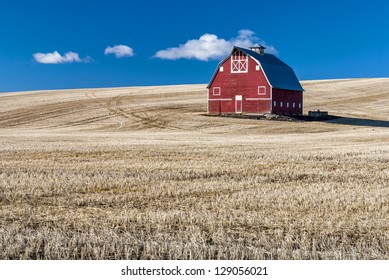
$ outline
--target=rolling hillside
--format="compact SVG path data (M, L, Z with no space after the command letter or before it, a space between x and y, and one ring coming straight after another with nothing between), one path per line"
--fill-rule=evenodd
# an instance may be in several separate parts
M296 122L230 118L206 116L206 85L194 85L27 92L0 94L0 227L0 259L389 259L389 79L350 79L340 80L306 81L302 83L305 90L304 111L321 109L340 117L326 122Z
M0 95L0 128L57 129L62 129L110 131L114 130L125 131L150 129L157 130L182 130L197 131L209 128L213 131L216 126L228 126L236 123L245 125L247 123L229 119L212 119L202 116L206 111L206 92L205 85L187 85L185 86L141 87L123 88L50 91L6 94ZM327 110L330 114L352 118L389 121L389 109L387 105L389 93L389 79L352 79L350 80L337 80L307 81L302 83L305 89L305 112L318 109Z

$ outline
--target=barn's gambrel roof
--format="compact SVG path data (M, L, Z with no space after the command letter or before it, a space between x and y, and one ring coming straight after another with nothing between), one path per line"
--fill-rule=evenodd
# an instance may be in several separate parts
M275 56L267 53L261 54L251 50L238 47L234 47L230 55L228 56L219 63L218 66L207 87L208 88L210 87L220 67L236 50L240 50L248 55L258 62L258 64L262 67L263 71L269 82L272 87L275 88L288 90L303 91L303 89L292 68L290 67Z

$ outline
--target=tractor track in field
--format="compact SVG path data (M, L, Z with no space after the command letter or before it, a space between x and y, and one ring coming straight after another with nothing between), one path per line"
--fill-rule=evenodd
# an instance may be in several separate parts
M0 112L0 128L23 127L54 128L61 128L78 127L93 124L98 124L99 122L112 120L116 125L116 129L122 129L126 128L135 129L159 129L182 130L182 127L172 125L171 122L186 109L184 108L177 108L177 106L171 106L161 105L156 102L144 107L139 100L139 96L135 97L127 94L122 94L111 97L98 97L95 92L87 92L85 95L87 99L29 106L2 112ZM141 94L143 90L138 90L136 95ZM106 110L106 112L99 110L99 108Z
M179 127L170 125L169 117L176 115L170 110L164 110L157 106L155 107L141 107L141 109L135 109L135 105L131 106L130 102L136 98L127 94L122 94L109 98L103 102L96 95L96 93L86 93L86 96L94 101L109 112L108 119L114 119L116 123L117 121L118 129L128 128L135 129L162 129L181 130ZM141 94L144 90L139 90L136 94Z
M73 102L62 102L51 104L45 105L31 106L12 110L0 113L0 127L4 128L7 127L15 127L22 126L49 120L62 117L70 113L78 113L82 112L86 110L78 100Z
M201 112L204 106L198 103L198 91L181 91L176 89L172 91L159 88L131 88L133 89L114 91L116 90L88 90L74 94L74 97L53 94L53 99L47 99L46 95L42 95L42 102L38 102L40 95L30 95L33 99L31 103L27 101L23 105L9 109L4 108L0 113L0 128L19 128L52 129L70 128L93 130L157 130L184 131L190 129L184 120L190 121L197 112Z

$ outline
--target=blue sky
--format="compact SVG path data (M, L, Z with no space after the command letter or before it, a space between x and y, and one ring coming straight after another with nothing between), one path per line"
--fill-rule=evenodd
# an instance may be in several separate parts
M321 1L287 0L263 1L171 1L124 1L120 0L102 1L69 0L65 1L34 1L14 0L0 5L0 92L28 90L97 87L117 87L126 86L207 83L220 59L227 54L233 44L263 43L269 50L293 68L300 80L338 78L389 77L389 2L382 0L361 1L333 0Z

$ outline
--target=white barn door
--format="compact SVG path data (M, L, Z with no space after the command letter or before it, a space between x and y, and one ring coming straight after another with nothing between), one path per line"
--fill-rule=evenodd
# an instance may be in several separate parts
M235 98L235 113L242 113L242 95L236 95Z

